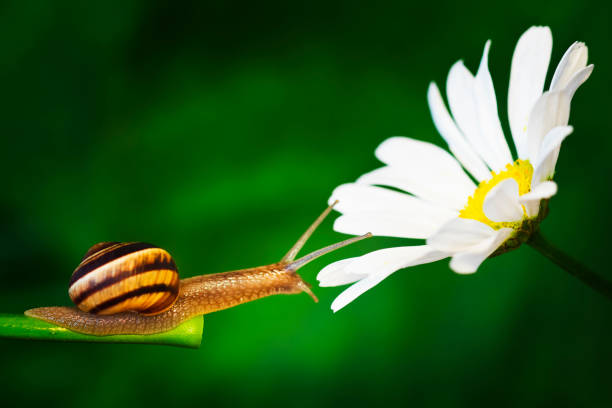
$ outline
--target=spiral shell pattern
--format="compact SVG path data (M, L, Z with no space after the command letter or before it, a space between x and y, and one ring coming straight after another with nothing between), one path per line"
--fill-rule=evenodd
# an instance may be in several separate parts
M73 273L69 285L69 295L77 307L86 312L103 315L108 315L128 311L136 311L146 315L153 315L161 313L171 307L178 297L179 289L179 277L176 265L168 252L151 244L136 242L128 243L104 242L95 245L87 251L83 259Z

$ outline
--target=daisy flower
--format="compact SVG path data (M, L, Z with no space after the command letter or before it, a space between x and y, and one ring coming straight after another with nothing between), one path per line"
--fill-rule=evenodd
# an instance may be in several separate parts
M360 177L356 182L336 187L329 202L340 201L336 208L342 215L335 221L334 230L358 236L370 231L375 235L426 240L424 245L380 249L360 257L342 260L325 267L317 276L321 286L353 284L335 299L331 309L337 311L399 269L450 258L450 268L459 274L474 273L486 258L514 249L534 237L541 221L547 214L547 200L558 191L553 178L561 143L573 130L568 124L571 100L576 90L591 74L594 65L587 65L587 46L578 41L570 46L557 66L548 89L543 93L552 47L552 35L549 27L531 27L520 37L512 58L508 97L508 119L517 157L515 161L506 140L499 117L494 87L488 67L488 57L491 41L486 42L480 65L474 76L460 60L451 67L446 84L447 109L436 83L430 83L427 96L434 124L447 145L449 152L433 144L405 137L393 137L384 141L375 151L375 156L386 165Z

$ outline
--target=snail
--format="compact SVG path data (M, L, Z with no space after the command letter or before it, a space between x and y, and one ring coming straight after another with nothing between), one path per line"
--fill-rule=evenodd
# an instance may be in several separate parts
M71 277L69 287L69 295L77 307L41 307L25 311L25 315L49 322L76 332L100 336L123 334L152 334L171 330L187 320L199 315L203 315L275 294L296 294L305 292L318 302L309 285L295 271L318 257L372 235L368 234L351 238L323 248L295 260L297 254L311 235L333 208L335 202L320 215L279 262L264 266L221 273L203 275L179 280L177 268L169 253L153 245L137 242L130 243L102 242L89 249Z

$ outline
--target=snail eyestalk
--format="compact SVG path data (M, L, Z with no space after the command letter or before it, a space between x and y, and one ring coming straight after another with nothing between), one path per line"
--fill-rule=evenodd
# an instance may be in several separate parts
M338 202L337 200L327 207L323 212L303 234L288 252L281 260L281 262L289 262L293 261L299 252L310 237L327 216L331 212L333 208Z
M286 269L296 271L311 261L321 256L353 243L372 236L372 234L368 233L358 237L354 237L328 246L313 252L296 260L295 258L299 252L318 227L332 210L333 207L340 201L336 200L323 211L321 215L316 219L302 235L285 256L281 259L280 263L286 263ZM308 293L316 300L314 294Z
M292 262L287 265L287 269L291 270L296 271L303 266L315 259L323 255L364 239L372 237L372 233L367 233L363 235L351 238L328 246L313 252Z

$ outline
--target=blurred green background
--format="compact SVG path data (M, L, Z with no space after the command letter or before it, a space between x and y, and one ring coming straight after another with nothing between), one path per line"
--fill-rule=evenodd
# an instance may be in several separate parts
M508 137L506 102L511 54L519 35L532 24L550 25L554 35L553 68L572 41L585 40L596 68L592 77L575 95L570 123L576 130L563 146L556 177L560 189L542 229L549 239L609 277L610 207L609 157L612 146L610 118L610 10L607 2L550 1L480 2L391 2L375 6L353 2L151 2L28 2L14 1L0 5L0 66L3 187L1 191L1 312L19 313L33 306L68 304L67 280L83 254L95 241L150 241L171 251L184 277L276 262L322 209L333 188L379 166L372 152L388 136L403 135L442 144L429 116L425 95L431 79L443 87L449 67L461 57L474 73L486 39L493 40L490 62L502 120ZM322 301L315 305L308 296L276 296L207 316L202 347L197 351L154 346L39 343L1 340L0 382L1 398L31 404L67 407L160 404L182 406L262 405L279 406L354 406L390 403L422 407L475 406L611 406L612 304L527 247L486 262L472 277L452 274L445 261L398 272L334 316L328 306L342 288L313 288ZM303 269L302 275L313 284L317 272L330 261L410 241L376 238L326 257ZM345 237L332 230L330 218L307 245L305 253Z

